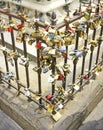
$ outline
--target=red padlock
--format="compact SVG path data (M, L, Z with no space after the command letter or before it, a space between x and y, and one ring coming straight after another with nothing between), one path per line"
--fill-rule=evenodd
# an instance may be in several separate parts
M37 42L36 44L36 48L39 49L41 48L41 42Z
M46 96L47 101L48 100L50 100L54 97L50 94Z
M48 33L49 27L50 26L46 26L45 31L47 31Z
M12 32L13 30L12 26L11 28L10 26L8 29L8 32Z
M67 56L67 54L66 53L62 53L62 55L65 59Z
M88 80L88 75L85 75L84 74L83 79Z
M58 79L59 80L63 80L64 76L64 75L60 73Z
M17 27L19 29L20 29L24 26L22 24L18 24Z

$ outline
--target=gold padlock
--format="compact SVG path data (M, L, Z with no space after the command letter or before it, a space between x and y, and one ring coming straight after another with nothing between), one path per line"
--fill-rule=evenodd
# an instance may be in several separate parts
M91 40L90 44L95 47L99 44L98 43L96 40Z
M53 41L52 40L48 40L47 42L46 40L46 44L50 47L54 45Z
M22 36L18 35L17 37L16 35L16 42L21 43L22 43Z
M84 32L83 29L79 29L78 31L78 35L79 37L83 37L84 36Z
M96 28L96 24L92 21L90 21L89 24L89 28L93 30Z
M64 20L67 24L70 20L70 18L69 17L65 17Z
M31 34L32 37L37 38L42 38L44 35L42 30L36 30L38 31L33 31Z

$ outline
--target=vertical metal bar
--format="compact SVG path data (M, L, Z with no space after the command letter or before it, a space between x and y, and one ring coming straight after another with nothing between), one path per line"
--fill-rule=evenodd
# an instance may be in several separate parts
M84 53L83 58L82 65L81 76L84 74L85 62L86 55ZM88 35L89 31L88 21L87 23L86 33L87 35L87 39L85 39L84 48L85 50L87 46ZM80 85L82 85L83 81L83 79L81 77Z
M77 58L75 58L73 64L74 64L73 71L73 76L72 83L74 84L75 83L76 75L76 70L77 62ZM76 39L75 50L79 49L78 48L79 37L79 33L77 29L76 34Z
M9 68L7 58L7 52L3 51L4 56L5 60L6 67L6 71L9 72ZM1 33L1 39L2 43L1 41L3 47L5 47L4 35L5 34Z
M64 76L63 85L64 91L66 88L66 76L67 76L66 72L64 72ZM64 60L64 64L68 63L67 62L68 50L68 46L66 46L66 56Z
M55 71L56 59L55 57L52 57L52 75L55 75ZM53 81L52 86L52 96L55 92L55 83Z
M19 76L18 67L17 58L14 57L15 68L16 74L16 78L18 82L19 80ZM14 32L12 30L11 34L12 44L13 50L15 53L16 50L14 37Z
M66 88L66 76L67 76L66 72L64 72L64 76L63 85L64 91ZM66 46L66 56L64 60L64 64L67 64L67 60L68 52L68 46ZM65 29L67 32L69 25L69 24L67 24ZM67 16L69 17L69 10L68 8Z
M97 41L99 42L97 51L96 64L98 63L99 56L101 44L101 40ZM101 26L100 34L100 38L102 36L103 28L103 26Z
M19 81L19 76L18 65L17 60L19 59L14 56L13 60L14 59L15 68L16 76L16 80ZM14 32L15 31L11 31L11 35L12 45L13 52L15 53L16 49L15 45ZM9 23L11 23L11 20L12 18L9 14ZM17 81L18 90L20 90L20 86ZM8 1L8 5L9 7L9 3ZM18 94L19 94L19 93L18 92Z
M27 87L28 89L30 85L29 78L29 71L28 66L29 68L29 64L28 62L25 66L26 78L27 83ZM23 39L23 43L24 53L24 58L27 58L27 48L26 44L25 37L26 34L24 32L22 39Z
M90 71L92 66L92 60L93 56L94 46L91 45L90 51L91 50L90 56L89 67L88 71ZM95 40L96 31L96 27L93 31L92 40ZM88 75L89 78L90 74L90 72Z
M41 74L40 61L40 49L37 49L37 67L40 68L37 73L38 73L38 86L39 96L41 96L42 92L41 85ZM42 99L40 98L39 103L42 104ZM37 40L37 42L38 42L38 41Z

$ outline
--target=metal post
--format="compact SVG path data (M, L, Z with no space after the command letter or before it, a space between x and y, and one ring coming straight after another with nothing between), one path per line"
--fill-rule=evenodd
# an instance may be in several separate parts
M90 56L89 67L88 71L90 71L92 66L92 60L93 56L94 46L91 45L90 51L91 50ZM96 31L96 27L93 31L92 41L93 40L95 40ZM90 73L88 73L88 77L90 77Z
M99 42L97 51L96 64L98 63L100 50L101 44L101 40L97 41ZM103 26L101 26L100 34L100 38L102 36L103 28Z
M17 82L18 90L19 91L20 89L20 85L18 84L19 78L18 65L17 61L18 59L18 58L14 56L14 58L13 56L15 66L16 78ZM13 30L9 33L11 33L11 36L12 46L13 51L15 54L16 50L15 43L14 34ZM9 15L9 23L11 23L12 18L13 17ZM10 6L8 1L8 7L10 13ZM19 92L18 93L19 96Z
M5 60L6 67L6 71L9 72L9 68L7 58L7 52L5 51L3 51L4 56ZM2 43L1 41L3 47L5 47L4 35L5 34L1 33L1 39Z
M85 64L86 52L83 56L82 66L81 75L82 76L84 73ZM87 47L87 43L89 30L88 22L87 21L87 26L86 30L87 38L85 39L84 48L85 50ZM83 82L83 79L81 77L80 85L81 86Z
M73 62L74 65L73 70L73 78L72 83L74 84L75 83L76 75L76 68L78 59L76 57ZM78 48L79 37L79 33L77 29L76 31L76 39L75 50L79 49Z
M26 77L27 87L28 89L30 85L29 80L29 70L28 69L29 65L28 60L26 64L25 63L25 67ZM22 39L23 39L23 43L24 53L24 58L27 58L27 50L25 38L25 34L24 32Z
M41 96L42 92L41 85L41 69L39 69L37 73L38 73L38 86L39 96ZM40 49L37 49L37 67L40 68ZM40 98L39 103L42 104L42 99ZM38 42L38 41L37 40L37 42Z
M63 85L64 91L66 88L66 76L67 76L66 72L64 72L64 76ZM66 56L64 60L64 64L67 64L67 60L68 52L68 46L66 46Z
M56 59L55 57L52 57L52 75L55 75L55 71ZM53 81L52 86L52 96L55 92L55 83Z

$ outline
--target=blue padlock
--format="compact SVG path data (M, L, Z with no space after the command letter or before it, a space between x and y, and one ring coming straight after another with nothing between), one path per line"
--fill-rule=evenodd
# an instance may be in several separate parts
M79 59L82 55L84 53L82 51L78 51L77 53L76 51L76 55Z
M50 39L53 39L54 38L54 34L53 33L49 33L49 35L48 35Z
M59 50L59 52L64 53L66 53L66 47L65 46L61 46Z

